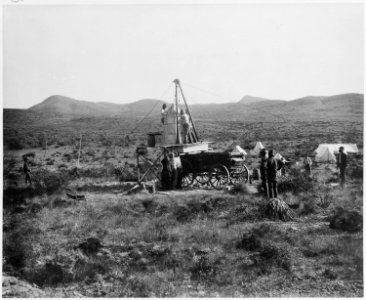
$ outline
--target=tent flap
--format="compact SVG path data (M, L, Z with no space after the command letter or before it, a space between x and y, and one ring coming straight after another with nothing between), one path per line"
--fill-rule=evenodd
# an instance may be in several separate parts
M253 150L250 151L251 155L259 155L259 154L261 150L262 149L264 148L263 144L261 142L257 142Z
M233 155L239 155L244 154L242 155L247 155L246 151L238 145L236 146L235 146L233 150L230 153Z

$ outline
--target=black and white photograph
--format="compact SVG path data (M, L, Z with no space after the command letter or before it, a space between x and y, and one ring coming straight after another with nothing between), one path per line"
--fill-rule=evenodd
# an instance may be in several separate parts
M182 1L70 1L5 0L2 5L2 140L3 144L2 243L2 298L247 298L364 297L363 258L363 190L365 1L294 1L290 2L198 0Z

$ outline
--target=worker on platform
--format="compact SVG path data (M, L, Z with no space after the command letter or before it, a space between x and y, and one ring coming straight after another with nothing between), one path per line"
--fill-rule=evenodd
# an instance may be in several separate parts
M181 109L180 116L180 120L181 134L183 142L185 145L187 142L187 138L190 128L190 126L189 117L187 113L185 113L183 109Z
M165 119L167 115L167 105L165 104L163 104L161 112L161 120L162 124L165 124Z

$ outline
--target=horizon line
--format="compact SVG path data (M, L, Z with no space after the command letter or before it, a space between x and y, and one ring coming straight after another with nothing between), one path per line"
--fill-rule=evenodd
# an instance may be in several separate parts
M364 93L356 92L348 92L346 93L335 94L327 95L308 95L293 99L281 99L267 98L259 96L255 96L248 94L244 95L241 99L237 101L217 102L211 101L213 102L205 102L190 104L191 105L199 105L222 104L232 104L239 103L242 99L246 97L258 98L265 99L262 101L284 101L289 102L311 97L329 97L345 95L353 94L364 95ZM112 102L106 101L100 101L82 100L74 98L69 96L55 94L48 97L42 101L31 106L27 108L23 107L21 108L7 107L3 106L2 109L12 109L27 110L34 106L42 103L48 99L56 96L65 97L75 101L86 102L96 104L105 103L110 104L123 105L127 105L135 103L144 100L148 100L152 101L156 100L168 103L170 103L166 101L161 99L153 98L143 98L129 102L123 103Z

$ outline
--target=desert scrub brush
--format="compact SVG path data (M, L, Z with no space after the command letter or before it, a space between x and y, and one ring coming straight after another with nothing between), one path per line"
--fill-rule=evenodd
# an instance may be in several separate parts
M265 207L265 215L268 217L275 219L279 219L284 221L293 220L295 216L293 211L288 205L285 201L282 200L277 198L272 198Z

